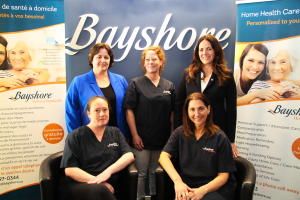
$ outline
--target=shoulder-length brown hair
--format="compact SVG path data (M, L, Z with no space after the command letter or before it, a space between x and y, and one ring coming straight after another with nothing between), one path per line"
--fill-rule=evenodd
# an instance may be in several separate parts
M110 47L110 46L104 43L98 43L94 45L90 50L90 52L88 56L89 64L89 66L92 70L93 68L93 64L92 64L94 56L98 54L100 49L102 49L102 48L107 50L108 54L110 57L110 61L109 66L108 68L112 67L114 63L114 55L113 51Z
M194 51L193 56L192 64L189 66L188 71L189 69L189 74L186 78L186 80L190 83L194 83L195 81L195 74L200 72L201 71L202 71L203 64L200 59L199 56L199 45L203 40L207 40L211 45L215 53L215 56L213 62L213 71L218 77L219 82L219 86L223 86L225 83L227 78L230 78L230 74L231 70L228 69L226 65L225 56L224 52L221 45L218 41L213 35L208 34L199 38Z
M163 49L159 46L149 46L151 47L146 48L142 53L140 64L141 65L141 69L145 72L146 72L145 63L146 53L149 51L154 51L157 55L159 59L162 64L159 70L159 74L161 74L164 69L166 60L165 55Z
M184 132L183 134L190 140L191 140L195 137L193 137L195 129L195 125L191 120L188 115L188 110L189 104L191 100L201 100L204 104L207 109L210 106L209 114L208 115L205 124L206 134L207 132L206 138L211 138L220 128L216 125L213 124L212 114L212 109L210 105L210 103L206 96L204 94L196 92L191 94L186 98L183 109L183 128Z

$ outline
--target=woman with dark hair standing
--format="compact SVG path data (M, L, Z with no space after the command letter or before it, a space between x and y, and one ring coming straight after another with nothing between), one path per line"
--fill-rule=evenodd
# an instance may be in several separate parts
M105 97L111 106L109 125L110 126L118 127L127 139L129 138L129 131L126 119L125 111L122 107L126 91L128 85L127 82L123 76L109 72L108 70L114 63L114 54L111 48L106 43L98 43L91 48L88 58L91 71L85 74L75 77L70 85L66 98L66 121L68 132L70 132L79 127L88 124L90 120L89 119L85 112L88 99L97 95Z
M155 170L158 165L158 159L162 149L166 143L173 130L173 113L175 101L175 87L173 83L165 79L160 76L164 68L166 59L163 51L160 46L151 46L143 51L141 59L141 66L143 71L145 71L145 75L134 78L129 83L125 98L123 107L127 109L126 114L127 120L131 131L133 147L132 150L135 157L135 163L138 170L138 180L137 199L141 200L145 198L145 181L148 169L149 169L149 181L150 195L154 197L156 193L155 178Z
M236 111L236 88L232 73L226 66L225 55L221 45L215 37L209 34L207 34L199 38L194 51L192 63L189 68L185 69L179 84L178 92L175 105L174 122L174 128L179 127L182 123L182 109L187 96L195 92L204 93L211 103L211 106L214 114L213 117L213 122L223 130L228 137L231 143L234 157L238 157L238 151L235 145Z
M234 194L236 186L236 181L233 173L236 169L230 143L224 132L220 130L218 126L214 125L212 118L212 108L208 100L204 94L198 93L193 93L186 98L183 110L183 126L178 127L172 134L164 148L160 156L159 162L173 181L176 195L175 200L217 200L230 200L234 199ZM180 174L175 169L171 161L171 157L179 158Z

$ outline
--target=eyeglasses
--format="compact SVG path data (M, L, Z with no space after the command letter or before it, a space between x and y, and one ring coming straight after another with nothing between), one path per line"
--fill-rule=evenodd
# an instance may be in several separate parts
M150 60L154 62L155 62L159 59L155 58L150 58L152 59L145 59L146 62L150 62Z

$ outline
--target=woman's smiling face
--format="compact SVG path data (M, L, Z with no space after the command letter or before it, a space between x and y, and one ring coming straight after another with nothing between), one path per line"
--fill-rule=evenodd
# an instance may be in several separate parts
M6 57L5 53L5 49L6 49L4 45L0 44L0 66L1 66L5 59L5 55Z
M245 57L243 61L243 67L242 65L243 70L242 72L242 76L246 77L251 80L253 80L257 78L265 68L265 64L266 56L262 53L252 47L251 48L248 53Z
M29 54L29 52L25 43L23 42L18 42L16 46L13 49L9 50L9 60L11 64L13 69L16 70L20 70L20 71L29 67L29 64L31 60L31 58Z
M212 47L211 43L207 40L203 40L199 45L199 53L198 51L200 61L205 65L208 64L212 64L215 57L215 52L213 48Z
M286 80L289 76L292 70L292 68L288 52L284 50L282 50L278 52L276 56L268 60L268 70L272 81L279 82Z

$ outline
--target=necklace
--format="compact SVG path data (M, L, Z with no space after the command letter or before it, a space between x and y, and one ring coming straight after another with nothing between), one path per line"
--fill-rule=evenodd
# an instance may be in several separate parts
M159 77L156 81L152 81L147 75L144 76L148 77L149 81L150 79L152 83L158 83L160 79L160 75Z
M154 83L155 83L159 82L160 78L159 76L159 79L155 81L151 81Z

